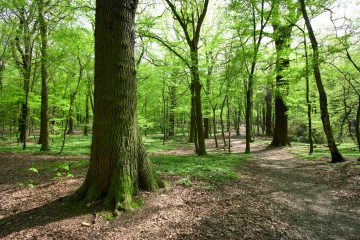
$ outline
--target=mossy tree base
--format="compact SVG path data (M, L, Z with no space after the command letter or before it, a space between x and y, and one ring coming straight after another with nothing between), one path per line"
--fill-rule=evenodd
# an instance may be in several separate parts
M345 160L339 152L331 152L331 163L337 163L344 162Z
M165 187L164 183L159 177L151 165L139 140L137 150L129 151L122 155L128 155L127 157L114 159L110 158L108 162L103 158L100 164L108 163L108 167L103 167L103 171L99 171L99 162L93 158L91 160L86 180L77 192L77 199L85 204L101 202L107 207L114 209L115 213L118 211L132 211L137 203L133 201L133 197L139 194L140 190L149 191L153 191L159 188ZM130 154L133 152L137 154Z

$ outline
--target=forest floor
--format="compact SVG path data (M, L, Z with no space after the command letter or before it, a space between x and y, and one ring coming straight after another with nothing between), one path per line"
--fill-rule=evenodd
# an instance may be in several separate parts
M66 160L77 163L88 159L88 157L72 156L54 156L12 153L0 153L0 204L0 238L7 239L338 239L360 239L360 177L359 164L355 158L339 164L330 164L328 159L306 160L293 157L289 148L275 149L266 149L263 144L253 144L252 149L252 159L235 167L236 178L215 183L209 187L204 187L204 180L193 178L188 186L178 184L182 176L162 174L163 178L169 183L169 187L150 193L145 192L141 194L145 202L141 208L129 213L122 213L116 219L112 219L111 212L89 207L79 212L67 204L67 199L81 184L87 168L79 168L76 177L61 177L54 180L51 174L34 174L38 170L26 171L34 164L53 162ZM188 155L193 153L188 147L156 153L163 155ZM232 142L232 153L242 153L244 149L244 140L236 137ZM209 140L208 147L214 151L213 142ZM59 166L66 172L67 166ZM36 182L36 187L32 186L32 181Z

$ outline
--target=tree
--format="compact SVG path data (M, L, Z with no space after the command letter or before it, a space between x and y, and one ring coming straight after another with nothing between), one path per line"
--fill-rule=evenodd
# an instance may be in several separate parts
M29 105L30 83L32 75L32 66L33 56L34 42L35 35L37 28L37 22L34 17L34 11L35 5L31 2L16 2L11 6L12 12L9 18L9 22L17 22L18 29L15 34L14 40L12 42L12 54L16 64L23 78L23 82L24 98L21 104L21 111L20 116L18 120L18 125L20 134L19 141L23 143L23 149L26 149L26 144L28 135L29 115L30 110Z
M49 125L48 102L48 25L46 19L45 20L44 0L37 0L38 10L38 18L40 30L41 42L41 79L42 83L41 94L41 118L40 135L39 142L41 145L40 151L49 151Z
M137 5L137 0L97 0L96 5L95 44L95 83L93 135L89 169L84 183L78 191L79 197L87 202L105 198L105 203L115 206L115 210L124 209L131 209L132 196L138 193L140 189L151 191L163 186L163 182L158 177L152 167L146 155L137 123L136 111L137 103L134 54L135 34L135 13Z
M311 24L308 16L304 0L299 0L303 17L305 21L305 24L307 28L312 47L313 51L313 66L314 76L318 90L319 94L321 117L322 122L327 141L328 147L331 154L332 161L331 162L335 163L344 161L343 157L338 150L334 139L330 123L330 120L327 105L327 97L321 77L320 66L319 68L320 61L319 50L317 41Z
M344 32L344 36L339 36L338 32L338 28L336 25L336 21L333 16L333 12L329 8L330 14L330 18L333 25L337 42L340 46L340 50L348 61L353 69L360 73L360 67L355 61L353 57L353 49L350 49L351 46L358 46L358 37L355 42L351 42L351 35L357 35L360 33L357 31L358 26L353 24L351 20L345 18L345 22L342 22L340 29ZM353 90L357 95L357 111L355 119L355 133L359 151L360 151L360 92L356 86L359 86L358 82L356 82L354 77L349 78L348 74L343 71L332 63L329 64L334 67L343 75L345 80L346 80ZM347 119L349 123L349 134L352 135L351 130L351 121L349 120L349 116L351 112L351 107L347 112L347 107L346 98L344 92L344 108L345 112L341 127L341 129L346 119ZM345 84L343 87L345 93ZM351 34L348 33L351 32ZM337 19L338 20L342 19Z
M190 1L175 1L165 0L178 24L180 25L183 36L189 48L188 52L189 57L185 57L167 42L154 34L143 33L143 35L154 39L158 41L172 52L184 62L191 72L191 82L190 89L192 98L191 101L191 128L190 135L195 137L190 137L190 141L194 140L196 152L199 156L206 155L205 138L203 126L202 101L201 97L202 85L200 80L199 67L199 46L201 30L207 11L209 3L209 0L200 0L192 2Z
M245 112L246 132L246 146L245 153L250 153L250 149L251 135L252 126L251 119L252 121L253 101L253 93L254 79L260 46L264 35L264 30L271 16L273 9L273 5L272 3L270 9L266 9L266 4L265 0L262 0L259 4L255 1L250 1L241 7L242 3L237 0L232 0L235 8L239 7L238 12L243 11L245 15L248 11L250 16L246 16L251 19L251 23L247 27L248 29L243 30L239 35L240 43L243 55L250 57L249 63L245 63L246 67L247 76L246 91L246 108ZM246 43L251 41L250 46L247 46ZM250 35L246 36L245 33L249 33L250 31Z
M290 144L288 136L288 114L287 116L288 107L285 102L285 97L288 91L288 82L284 74L285 70L289 68L290 62L289 57L290 53L290 49L292 29L299 17L296 5L292 0L274 0L274 8L272 21L273 31L272 37L274 41L277 56L276 63L276 83L275 106L275 124L273 138L270 146L285 146ZM282 12L280 13L280 8Z

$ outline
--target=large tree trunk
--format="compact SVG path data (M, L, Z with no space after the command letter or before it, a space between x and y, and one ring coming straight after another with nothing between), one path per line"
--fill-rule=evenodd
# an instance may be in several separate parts
M134 55L135 33L135 15L137 0L111 0L103 1L97 0L96 5L95 48L95 91L93 136L89 169L85 181L78 192L80 198L88 202L100 199L106 199L106 203L115 206L115 210L124 209L131 209L132 196L138 193L140 189L151 191L163 186L162 182L157 176L151 165L144 149L136 118L137 96Z
M48 65L48 28L47 23L44 16L44 0L38 0L38 11L40 28L41 42L41 77L42 81L41 98L41 118L40 133L39 144L41 144L40 151L49 151L49 125L48 118L49 120L48 109L48 73L47 69Z
M275 127L274 131L273 138L271 145L276 147L289 145L288 130L288 118L287 113L288 109L283 98L287 95L288 89L288 81L284 79L283 75L283 71L289 67L290 63L288 55L286 52L290 47L290 41L291 35L292 25L279 25L273 24L274 32L274 40L276 48L277 57L276 64L276 84L275 107Z
M320 60L319 55L318 44L314 33L309 19L307 13L305 5L304 0L299 0L301 7L302 12L308 32L312 47L313 51L313 65L314 75L316 82L319 94L320 102L321 118L324 130L327 140L329 150L332 158L332 162L335 163L344 161L343 157L338 150L333 137L327 105L327 98L325 90L321 79L321 75L319 65Z

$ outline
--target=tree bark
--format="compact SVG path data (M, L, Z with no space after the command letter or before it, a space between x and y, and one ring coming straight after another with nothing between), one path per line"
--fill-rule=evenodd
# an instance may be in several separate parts
M329 150L331 154L332 161L331 162L335 163L344 161L343 157L338 150L333 137L327 105L327 96L322 82L320 69L319 66L320 62L319 55L318 44L310 22L308 17L304 0L299 0L301 7L301 9L305 22L309 35L313 51L313 67L314 75L319 94L320 102L321 118L324 130L327 140Z
M158 177L152 167L144 149L136 118L137 97L136 76L134 57L135 31L135 15L137 0L97 0L96 5L95 44L95 84L93 136L89 169L84 183L78 191L78 196L87 202L92 202L99 199L105 199L105 203L115 206L115 212L120 209L132 209L132 196L138 193L140 189L150 191L163 186L163 182Z

